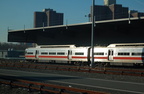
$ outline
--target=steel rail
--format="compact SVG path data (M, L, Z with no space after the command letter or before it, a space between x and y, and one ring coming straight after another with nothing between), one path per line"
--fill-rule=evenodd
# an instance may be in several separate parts
M82 72L93 73L98 73L107 74L122 75L137 76L139 76L144 77L144 70L139 70L123 69L107 68L92 68L88 67L74 66L60 65L56 65L40 64L29 64L25 63L27 64L23 63L4 63L0 64L1 67L11 67L22 68L37 69L52 70L68 71Z
M1 80L0 81L1 84L11 85L9 86L13 87L15 86L18 87L28 88L30 90L28 91L37 90L40 92L44 91L56 94L71 94L75 93L86 94L109 94L109 93L94 91L89 90L81 89L70 87L63 86L50 84L37 82L27 80L17 79L14 77L15 78L11 77L7 76L8 77L4 76L2 77L0 77ZM51 88L53 89L48 89L45 87Z

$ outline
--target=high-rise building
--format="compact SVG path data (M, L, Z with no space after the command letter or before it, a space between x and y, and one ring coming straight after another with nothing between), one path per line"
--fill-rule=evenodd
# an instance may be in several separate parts
M112 4L108 6L112 14L112 19L117 19L124 18L128 18L128 9L129 11L128 7L122 7L122 5L120 4Z
M52 26L59 25L63 25L63 19L64 15L63 17L64 14L62 13L58 13L52 9L45 9L41 12L34 12L34 26L35 28L38 27Z
M108 20L117 19L124 18L128 18L128 7L122 7L122 5L114 4L112 4L108 6L96 5L94 7L95 20L97 21L104 20ZM92 13L92 8L91 10L91 15Z
M122 5L120 4L116 4L116 0L104 0L104 5L95 5L94 8L95 19L96 21L105 20L119 19L122 18L128 18L128 7L122 7ZM91 8L91 15L92 13L92 6Z
M95 14L95 19L96 21L101 21L101 20L108 20L108 19L112 19L112 13L108 6L96 5L94 6L94 14ZM91 14L92 14L92 9L91 9ZM91 19L91 21L93 20ZM92 7L91 7L92 8Z
M139 17L144 16L144 13L136 11L137 10L130 10L129 13L130 13L130 17Z
M112 4L116 4L116 0L104 0L104 5L108 6Z
M128 7L124 7L120 4L116 4L116 0L104 0L104 5L95 5L94 7L95 21L108 20L118 19L122 18L135 17L139 17L144 16L144 13L139 12L134 10L131 11L130 12ZM91 11L90 15L92 14L92 8L91 6ZM90 17L90 21L92 21L92 18Z

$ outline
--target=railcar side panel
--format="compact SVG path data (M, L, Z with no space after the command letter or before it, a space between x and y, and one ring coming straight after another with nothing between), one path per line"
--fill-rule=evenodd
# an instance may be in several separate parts
M40 61L41 60L59 60L68 61L69 57L68 59L68 53L69 49L65 49L61 48L62 49L58 48L47 48L39 50L39 57L38 55Z
M104 47L100 48L94 48L94 62L108 62L108 49Z
M114 48L114 50L113 61L111 62L115 62L130 63L143 63L143 58L144 60L143 52L144 54L143 48Z
M72 61L74 61L87 62L88 60L88 48L86 47L81 47L73 49L72 50Z
M36 60L36 49L34 48L28 48L30 49L26 49L25 54L25 58L28 60Z

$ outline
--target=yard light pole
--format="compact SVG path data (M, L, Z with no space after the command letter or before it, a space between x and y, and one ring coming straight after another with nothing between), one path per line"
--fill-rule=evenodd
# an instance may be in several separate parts
M91 38L91 57L92 55L91 62L91 69L93 67L94 61L94 29L95 23L94 14L94 10L95 0L92 0L92 12L91 16L92 20L92 25Z

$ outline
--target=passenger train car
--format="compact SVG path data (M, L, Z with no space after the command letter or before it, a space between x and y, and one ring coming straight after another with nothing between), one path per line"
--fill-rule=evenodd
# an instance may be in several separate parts
M81 63L85 63L90 64L91 58L91 48L89 47L77 47L73 45L48 45L50 46L44 45L46 46L39 46L32 48L27 48L26 51L25 56L26 60L33 61L41 62L45 61L50 62L58 62ZM121 64L121 65L126 64L144 64L144 43L129 43L125 44L110 44L109 46L105 47L94 47L94 62L97 63L106 63L114 65Z

